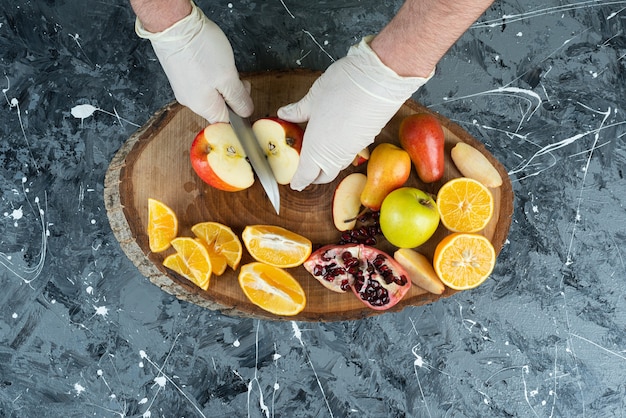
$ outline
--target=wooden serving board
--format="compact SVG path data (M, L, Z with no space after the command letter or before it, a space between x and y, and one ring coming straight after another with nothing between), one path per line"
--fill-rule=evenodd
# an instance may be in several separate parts
M338 243L341 233L333 227L331 204L334 191L341 178L355 171L366 172L366 164L345 169L334 182L324 185L315 185L297 193L286 186L280 186L281 214L277 215L258 181L249 189L238 192L222 192L204 183L197 177L190 164L189 149L194 138L206 125L206 121L175 101L159 111L121 147L110 164L105 181L105 204L112 229L122 248L144 276L163 290L183 300L230 315L272 319L290 319L308 321L352 320L383 313L369 309L350 292L339 294L327 290L302 267L287 269L298 279L307 295L307 307L296 317L281 318L258 308L247 300L237 282L237 272L228 269L221 277L213 276L208 291L201 290L188 281L162 266L162 261L173 249L157 254L149 252L147 232L147 198L158 199L172 208L179 218L179 235L192 237L191 226L198 222L215 221L229 226L240 236L246 225L259 224L279 225L309 238L316 248L325 244ZM433 113L442 123L446 137L446 166L444 180L431 184L422 184L413 170L407 184L435 194L444 182L460 175L450 158L450 150L459 140L468 143L483 152L499 171L504 181L501 187L492 190L495 200L495 214L490 224L482 233L490 239L499 253L508 234L513 210L513 194L510 180L505 169L480 143L461 128L444 117L412 101L407 101L369 148L380 142L398 143L398 127L403 118L410 114L421 112ZM310 71L287 71L251 74L244 77L252 83L251 93L256 109L250 120L266 116L275 116L278 108L303 97L320 73ZM411 305L423 305L451 295L455 292L449 289L442 295L433 295L413 286L410 291L392 310L397 311ZM437 243L448 233L441 224L434 236L417 250L431 258ZM395 248L381 238L378 247L392 254ZM253 260L244 248L242 265Z

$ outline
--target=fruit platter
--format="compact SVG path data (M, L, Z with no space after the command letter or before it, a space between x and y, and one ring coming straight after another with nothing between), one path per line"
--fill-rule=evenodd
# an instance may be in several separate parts
M425 242L411 241L418 233L406 237L399 233L380 234L380 226L392 229L394 219L378 211L380 205L367 203L374 211L355 203L343 203L355 198L349 192L364 188L369 165L373 166L379 144L396 150L402 147L399 133L405 120L412 115L426 115L435 120L443 132L441 174L427 182L412 163L398 186L403 188L385 210L393 215L416 190L422 192L419 199L430 200L447 189L478 182L466 177L472 169L463 163L476 158L464 155L459 143L478 153L499 180L497 184L475 185L490 195L489 215L473 237L486 242L491 250L494 263L507 238L513 211L513 194L510 180L504 167L477 140L455 123L409 99L377 137L374 143L331 183L311 186L300 192L293 191L288 184L279 184L281 207L277 214L259 182L252 178L238 190L224 190L203 180L193 165L193 142L207 126L206 121L175 101L161 109L123 144L111 162L105 178L105 203L111 227L122 249L142 274L162 290L182 300L228 315L277 320L328 321L353 320L431 303L461 291L462 287L437 285L434 290L426 284L408 286L393 304L380 309L362 302L347 286L337 284L335 290L315 274L330 271L324 263L331 256L343 257L344 264L358 263L360 257L369 257L386 275L387 263L393 271L397 264L420 266L442 258L440 247L454 245L455 230L444 218L429 231ZM279 106L299 100L321 73L305 70L291 70L244 74L244 78L250 81L255 110L251 122L274 117ZM213 261L213 275L209 271L201 285L188 279L178 267L178 255L198 246L199 237L212 231L227 234L237 256L219 267ZM249 281L252 277L279 275L282 282L296 287L301 309L285 315L260 307L248 291L259 286ZM260 261L264 254L252 244L269 229L273 233L291 234L298 247L309 251L300 255L300 261L278 269ZM175 235L159 248L155 248L152 216L158 211L174 219ZM337 213L359 212L348 229L337 225ZM474 167L479 176L485 170ZM326 274L331 280L335 274Z

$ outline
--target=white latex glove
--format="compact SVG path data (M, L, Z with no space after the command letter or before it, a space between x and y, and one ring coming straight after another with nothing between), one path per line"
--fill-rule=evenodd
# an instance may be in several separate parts
M246 86L239 78L231 45L224 33L216 24L208 19L201 10L192 1L192 13L160 33L149 33L137 18L135 28L138 36L149 39L167 77L178 101L212 123L230 121L225 103L226 101L235 112L243 117L249 117L253 110L253 103Z
M313 85L307 94L299 101L283 107L278 110L279 117L292 122L300 123L308 121L301 151L299 166L290 184L292 189L300 191L312 183L327 183L335 179L339 172L352 162L357 153L373 142L375 138L408 98L432 77L434 70L427 78L415 77L401 77L388 67L384 65L368 44L374 36L368 36L358 44L351 47L346 57L342 58L331 65Z

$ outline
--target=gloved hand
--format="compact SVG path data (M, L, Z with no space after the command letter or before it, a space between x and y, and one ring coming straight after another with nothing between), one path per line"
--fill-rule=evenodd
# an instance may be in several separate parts
M240 79L235 64L232 48L223 31L213 22L208 19L201 10L192 2L192 13L160 33L149 33L137 18L135 28L138 36L149 39L175 94L177 101L188 107L197 114L207 119L211 123L229 121L225 100L235 112L243 117L249 117L253 110L253 103L248 91Z
M347 56L330 65L301 100L278 109L278 116L289 121L299 123L308 121L301 151L299 166L291 182L291 188L300 191L312 183L327 183L335 179L339 172L350 164L358 152L373 142L382 129L408 98L432 77L434 70L427 78L399 76L382 62L368 44L374 38L370 36L350 48Z

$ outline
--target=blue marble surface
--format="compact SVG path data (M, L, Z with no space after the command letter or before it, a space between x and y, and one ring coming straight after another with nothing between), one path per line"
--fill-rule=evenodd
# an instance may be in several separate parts
M174 97L148 43L134 36L132 10L124 0L0 0L0 287L0 417L620 417L626 415L626 180L626 36L626 1L497 1L442 59L435 76L414 98L456 122L484 143L509 171L515 190L515 212L509 236L492 277L480 287L428 305L359 321L330 323L273 322L228 317L173 298L142 277L117 244L108 223L103 198L103 180L112 156L133 132ZM232 42L241 71L290 68L324 69L362 36L379 30L401 5L401 1L216 1L197 1L209 16L222 25ZM93 111L77 117L70 111L80 104Z

